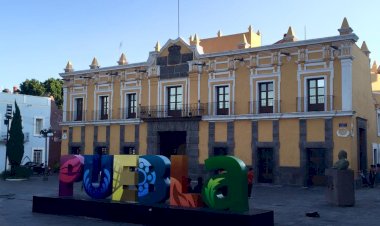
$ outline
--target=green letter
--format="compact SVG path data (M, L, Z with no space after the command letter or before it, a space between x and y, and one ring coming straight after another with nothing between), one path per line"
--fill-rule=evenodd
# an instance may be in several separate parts
M208 171L218 171L218 173L211 177L203 189L202 194L203 200L210 208L223 210L228 209L232 211L241 212L248 211L249 209L247 195L247 170L243 161L233 156L219 156L215 157L212 157L205 160L205 166Z

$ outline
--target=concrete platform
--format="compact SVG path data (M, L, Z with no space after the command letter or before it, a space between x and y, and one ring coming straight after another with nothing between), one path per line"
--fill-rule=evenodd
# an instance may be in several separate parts
M255 209L242 213L236 213L228 211L219 211L206 208L187 208L175 207L164 204L146 205L138 203L116 202L109 200L79 199L73 198L51 197L33 196L33 212L50 214L82 216L91 217L110 221L125 222L148 225L160 225L173 226L182 225L186 226L201 225L213 225L228 226L232 225L247 226L274 226L274 218L273 211Z

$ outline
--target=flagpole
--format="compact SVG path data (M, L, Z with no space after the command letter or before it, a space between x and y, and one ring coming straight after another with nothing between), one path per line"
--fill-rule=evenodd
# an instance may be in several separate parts
M177 20L178 24L178 38L180 35L180 20L179 22L180 18L180 13L179 4L179 0L177 1L178 11L177 9L178 13L178 18L177 16L178 22Z

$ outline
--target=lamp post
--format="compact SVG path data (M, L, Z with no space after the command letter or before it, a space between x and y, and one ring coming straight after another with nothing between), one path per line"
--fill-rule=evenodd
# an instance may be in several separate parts
M12 104L7 104L5 116L4 124L7 125L7 131L6 140L6 144L8 143L9 137L9 123L12 118ZM6 178L7 162L7 148L5 148L5 157L4 174L4 181Z
M49 129L44 129L40 131L40 135L42 135L45 139L45 154L44 173L43 180L46 181L48 180L47 171L48 168L47 163L47 152L48 150L47 145L47 141L48 137L54 136L53 135L53 131L50 127Z

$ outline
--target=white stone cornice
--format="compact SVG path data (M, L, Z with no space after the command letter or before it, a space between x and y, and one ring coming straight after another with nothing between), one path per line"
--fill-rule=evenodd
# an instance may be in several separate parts
M356 113L353 111L325 111L323 112L302 112L280 113L257 114L237 115L221 115L207 116L203 116L202 119L204 121L208 121L212 122L217 121L224 121L247 120L270 120L287 119L300 118L298 119L317 118L328 118L337 117L352 116Z
M63 122L58 125L63 126L77 126L94 125L111 125L115 124L119 125L132 124L138 124L142 123L142 120L138 119L124 119L122 120L107 120L89 121L77 121Z
M200 58L218 57L222 56L226 56L234 54L244 54L256 52L269 51L280 49L298 47L309 45L325 43L343 41L347 41L347 40L356 42L358 40L358 36L357 35L353 33L353 34L344 35L328 37L322 38L312 39L286 43L276 44L264 46L252 48L235 50L216 53L205 54L200 56Z
M115 66L105 67L94 69L83 70L66 73L60 73L59 75L62 77L73 76L77 75L81 75L89 73L96 73L109 71L113 70L113 71L117 70L121 70L130 68L141 67L145 67L149 66L147 62L140 62L142 63L138 63L123 65L119 65Z

